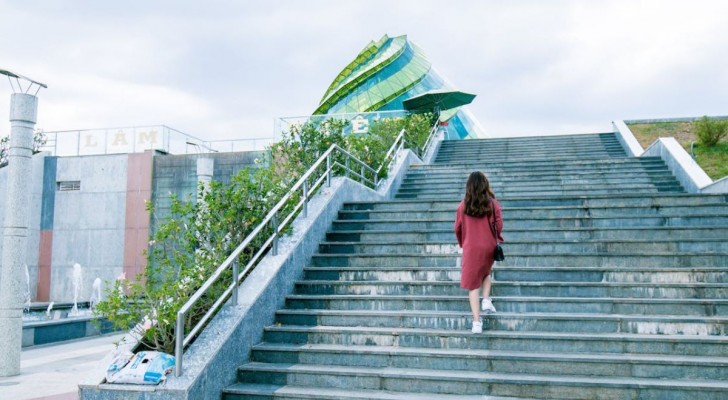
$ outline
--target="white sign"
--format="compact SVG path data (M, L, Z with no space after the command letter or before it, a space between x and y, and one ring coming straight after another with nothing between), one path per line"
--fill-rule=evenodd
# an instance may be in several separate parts
M121 129L114 131L107 132L89 131L82 135L81 142L81 153L101 154L105 152L110 153L118 153L139 151L161 147L159 132L153 128L148 129L150 130L137 131Z
M357 134L363 134L368 133L369 127L369 120L359 115L351 120L352 129L352 133Z

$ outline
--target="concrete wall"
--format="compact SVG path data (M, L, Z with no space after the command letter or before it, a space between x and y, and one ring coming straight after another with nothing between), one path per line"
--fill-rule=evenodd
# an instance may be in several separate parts
M144 201L153 200L162 217L169 214L170 193L174 193L182 198L188 195L195 199L197 180L197 155L170 155L145 153L65 157L54 157L42 153L34 156L31 189L31 213L27 258L29 269L31 298L35 301L69 302L73 300L72 269L75 263L81 264L83 277L79 300L87 301L91 294L93 280L99 278L105 283L113 280L123 272L130 278L142 271L146 263L143 253L149 240L150 222ZM255 164L255 159L264 157L261 152L213 153L204 156L214 159L214 180L226 182L243 167ZM3 221L8 168L0 168L0 227ZM80 181L80 190L60 191L57 184L64 181Z
M57 163L56 182L69 181L80 181L80 191L56 191L53 221L53 237L50 300L66 302L73 300L72 268L75 263L82 265L83 279L79 298L87 301L90 296L93 282L98 276L104 282L115 279L122 271L124 252L128 154L88 156L58 158Z
M232 176L246 166L255 165L255 158L262 159L264 154L260 152L240 152L238 153L213 153L201 155L169 155L157 154L154 158L152 186L152 199L155 211L155 216L152 222L152 231L159 220L168 218L171 201L171 195L175 195L182 200L188 198L194 201L196 197L197 183L197 159L201 157L214 159L214 181L229 182Z

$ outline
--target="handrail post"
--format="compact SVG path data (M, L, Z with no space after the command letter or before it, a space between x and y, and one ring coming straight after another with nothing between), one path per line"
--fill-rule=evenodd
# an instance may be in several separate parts
M238 305L238 286L239 264L239 260L236 258L233 262L233 285L232 300L232 304L234 307Z
M185 337L184 328L184 314L182 311L178 311L177 316L175 335L175 376L180 377L182 374L183 352L184 335Z
M347 153L346 157L345 166L346 171L345 175L348 179L350 175L350 155Z
M326 181L327 187L330 187L331 185L331 177L332 173L331 168L331 154L327 155L326 163L327 161Z
M276 256L278 253L278 212L275 212L272 218L273 228L273 233L274 237L272 245L272 255Z
M307 219L307 215L308 191L308 181L304 179L303 186L303 199L302 216Z
M360 171L360 180L362 184L365 184L365 173L364 164L361 164Z

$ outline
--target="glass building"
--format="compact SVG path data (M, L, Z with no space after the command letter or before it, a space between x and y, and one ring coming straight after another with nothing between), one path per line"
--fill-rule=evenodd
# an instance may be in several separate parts
M402 110L404 100L434 89L457 90L454 86L440 75L434 68L421 49L404 35L391 38L385 35L380 39L369 43L337 76L326 91L314 114L319 115L344 114L384 111ZM449 139L478 138L486 136L479 124L465 106L441 111L441 122L446 126Z

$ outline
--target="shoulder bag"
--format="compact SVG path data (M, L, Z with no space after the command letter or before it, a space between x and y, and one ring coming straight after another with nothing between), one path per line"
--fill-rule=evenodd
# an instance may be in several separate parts
M496 245L494 252L494 261L503 261L505 258L504 252L502 247L498 241L498 237L497 223L495 215L495 209L493 209L493 223L490 225L492 233L494 234Z

